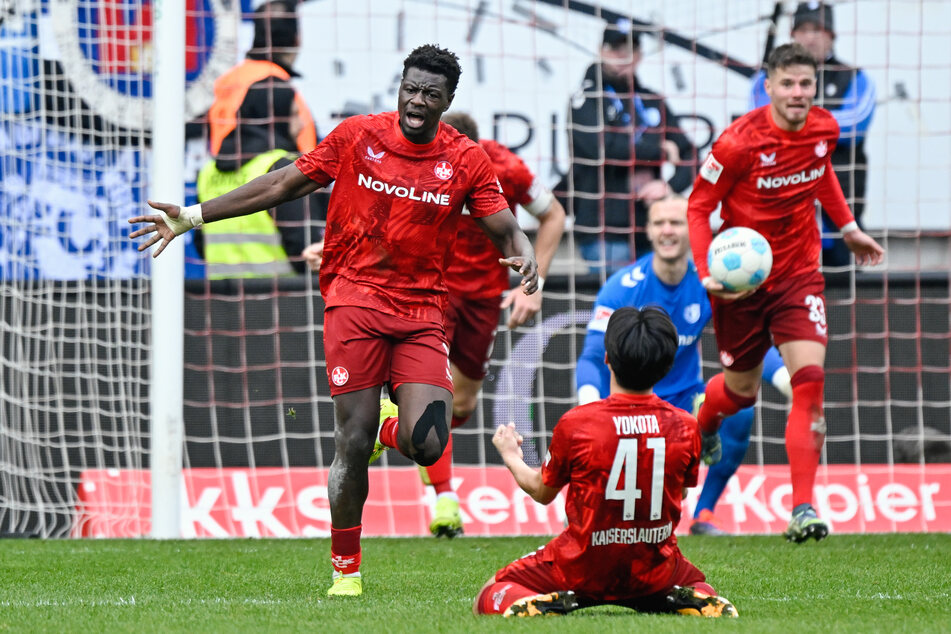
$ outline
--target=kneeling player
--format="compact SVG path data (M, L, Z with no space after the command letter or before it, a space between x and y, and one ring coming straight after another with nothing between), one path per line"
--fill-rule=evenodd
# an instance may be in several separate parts
M687 487L696 486L701 442L696 419L653 394L652 387L671 369L678 346L677 332L668 315L659 308L622 307L612 314L605 333L606 360L611 371L611 393L608 398L571 409L556 424L546 460L540 470L531 469L522 459L521 438L512 424L500 426L492 440L519 486L538 503L549 504L564 486L570 484L566 501L567 529L539 550L505 566L488 581L477 596L473 608L475 613L526 616L563 613L592 605L613 604L647 612L672 612L708 616L738 616L735 607L705 582L705 575L682 555L673 532L681 517L681 500Z

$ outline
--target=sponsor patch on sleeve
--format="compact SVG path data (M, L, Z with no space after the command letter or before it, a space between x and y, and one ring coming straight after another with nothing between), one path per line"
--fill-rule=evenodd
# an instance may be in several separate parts
M587 326L588 329L600 332L605 332L609 318L614 311L614 309L601 305L597 305L594 310L593 316Z
M709 153L703 163L700 169L700 176L705 180L712 184L716 184L723 171L723 165L716 159L712 153Z

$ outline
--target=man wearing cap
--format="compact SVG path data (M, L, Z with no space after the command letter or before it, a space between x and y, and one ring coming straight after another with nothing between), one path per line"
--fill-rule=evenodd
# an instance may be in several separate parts
M662 97L640 84L635 73L642 56L639 33L633 29L630 19L607 25L603 35L599 61L588 68L581 87L571 98L568 125L572 163L569 175L573 205L575 235L582 256L588 263L592 272L605 271L608 275L651 250L645 231L647 206L674 191L681 192L689 187L695 174L695 147L679 128L677 117L670 111ZM666 183L661 177L661 167L666 161L674 165L674 174ZM636 256L630 251L633 243Z
M835 31L832 7L821 2L799 2L793 18L792 39L806 48L818 63L818 74L816 104L830 111L840 126L840 138L832 157L832 163L845 196L860 227L865 201L867 162L864 146L867 132L874 113L876 97L874 84L863 70L847 65L834 56ZM844 266L850 263L850 253L841 238L829 238L825 234L838 232L835 225L823 210L822 262L826 266ZM753 109L769 103L764 84L766 72L762 70L754 76L749 108Z

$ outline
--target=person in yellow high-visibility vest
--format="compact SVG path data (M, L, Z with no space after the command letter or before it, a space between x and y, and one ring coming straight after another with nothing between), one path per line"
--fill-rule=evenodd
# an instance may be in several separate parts
M197 181L198 201L203 202L228 192L256 177L291 164L299 155L314 149L317 141L316 127L305 102L289 81L296 74L292 68L299 50L299 32L295 4L290 0L275 0L258 7L254 17L255 32L253 46L243 61L215 82L215 101L208 113L212 159L201 169ZM196 246L206 261L207 277L214 279L240 277L266 277L304 272L305 264L299 256L304 247L320 237L309 233L309 220L316 215L315 200L309 197L280 205L274 209L211 224L195 235Z

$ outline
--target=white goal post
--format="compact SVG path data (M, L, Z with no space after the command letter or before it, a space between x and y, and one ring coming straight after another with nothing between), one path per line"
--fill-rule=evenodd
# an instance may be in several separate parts
M184 240L176 240L152 263L151 292L152 309L151 422L151 495L152 509L151 536L157 538L175 538L181 536L182 459L185 433L183 391L184 334L177 325L184 324ZM155 39L161 46L154 60L155 89L153 130L183 130L185 126L185 3L174 0L155 0ZM152 198L162 201L184 201L184 137L180 134L154 134L152 146Z

